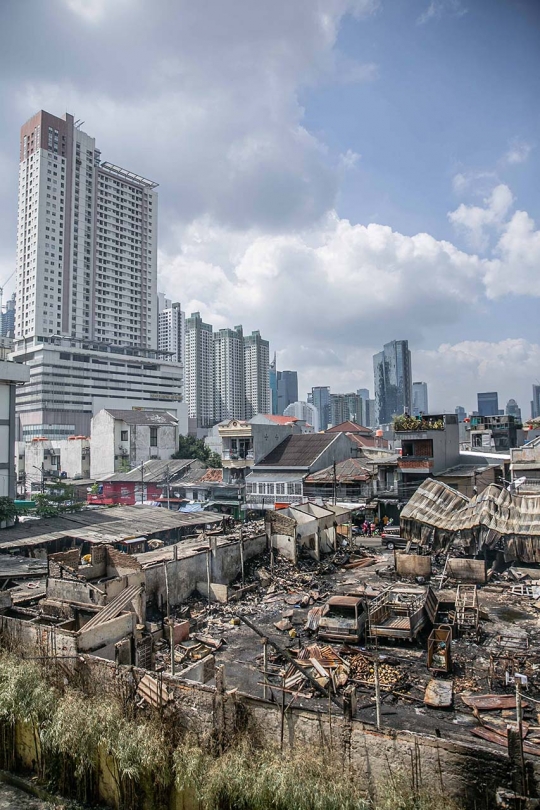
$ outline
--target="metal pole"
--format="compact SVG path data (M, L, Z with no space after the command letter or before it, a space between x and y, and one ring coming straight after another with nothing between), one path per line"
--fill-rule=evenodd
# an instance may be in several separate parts
M145 504L144 503L144 462L142 462L141 465L141 505Z
M170 642L171 666L171 675L174 676L175 674L175 655L174 632L174 628L172 623L169 624Z
M263 638L262 642L263 644L263 664L264 674L263 697L266 701L267 698L267 680L268 658L268 643L266 638Z
M211 548L209 547L207 554L206 566L207 570L207 579L208 599L208 603L210 606L211 599L211 595L210 591L211 585Z
M376 721L377 729L380 729L381 725L381 715L380 711L381 707L380 693L379 672L379 668L378 655L374 660L374 671L375 689L376 711Z
M516 695L516 717L518 729L520 740L522 739L522 713L521 690L521 682L519 678L515 677Z
M242 585L246 584L245 583L245 578L244 557L243 534L242 530L242 526L240 526L239 533L240 553L241 569Z
M170 480L169 467L167 464L166 471L167 495L167 507L169 511L170 509Z

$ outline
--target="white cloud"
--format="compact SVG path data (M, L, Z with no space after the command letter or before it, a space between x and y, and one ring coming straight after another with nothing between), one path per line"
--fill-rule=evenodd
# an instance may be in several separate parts
M540 345L521 339L507 339L499 342L465 341L454 344L442 344L437 350L415 352L413 356L414 375L430 381L430 408L452 410L458 405L463 405L468 411L476 408L475 396L478 391L499 391L499 407L503 408L510 397L516 398L524 416L528 417L531 383L538 379L540 366Z
M339 163L342 168L348 170L352 169L356 167L362 156L351 149L348 149L347 151L339 156Z
M472 190L475 194L486 195L493 187L494 183L498 182L497 174L492 171L471 171L458 172L452 179L452 184L454 192L459 195L463 195L467 191Z
M510 293L540 297L540 286L538 282L540 263L540 232L536 229L535 224L531 217L524 211L516 211L504 229L494 252L498 258L488 264L485 278L487 293L490 298L498 298Z
M489 245L488 229L501 225L514 201L513 194L506 184L498 184L484 201L484 207L461 204L455 211L449 212L448 217L450 221L455 227L463 229L467 232L472 247L483 252Z
M88 23L95 24L99 23L105 16L122 10L122 6L127 4L132 0L114 0L113 4L108 0L61 0L62 3L72 12Z
M532 150L533 146L532 144L516 139L512 143L504 157L504 161L509 164L520 164L526 162Z
M460 0L432 0L424 11L417 19L417 25L423 25L433 20L441 18L443 14L448 13L454 16L461 17L467 13L468 9L463 6Z

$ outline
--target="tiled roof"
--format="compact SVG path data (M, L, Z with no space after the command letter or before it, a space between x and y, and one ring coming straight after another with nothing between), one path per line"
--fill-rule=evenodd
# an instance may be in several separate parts
M360 425L349 420L334 426L330 428L325 432L330 433L357 433L364 434L367 436L372 436L373 434L371 429Z
M283 425L289 424L298 421L297 417L291 416L275 415L265 414L265 418L276 424Z
M356 459L348 459L336 464L336 479L337 483L351 483L369 480L371 474L369 470L361 464L360 460ZM334 474L333 465L311 474L305 479L305 483L332 483L334 479Z
M314 433L316 434L299 434L288 436L273 450L253 468L254 473L258 468L274 466L294 468L309 468L326 448L339 437L334 434Z
M348 432L347 436L361 447L372 448L388 448L388 440L378 437L377 438L371 435L366 435Z
M199 481L202 482L221 483L223 480L223 470L219 468L210 468L200 477Z
M105 409L113 418L121 420L127 424L136 425L175 425L179 422L172 414L165 412L142 411L109 409Z

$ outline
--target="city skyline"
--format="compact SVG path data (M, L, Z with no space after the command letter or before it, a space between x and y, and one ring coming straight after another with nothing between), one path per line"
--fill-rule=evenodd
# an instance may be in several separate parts
M279 367L298 369L300 390L327 384L340 393L371 386L371 355L395 336L406 337L415 356L415 376L430 383L430 408L451 411L459 403L472 410L476 390L498 390L502 403L514 397L523 409L540 377L536 277L540 208L537 191L540 160L533 111L539 91L538 15L531 2L476 3L372 0L330 0L324 10L307 2L269 7L243 3L215 3L209 16L190 4L163 2L149 25L140 0L108 7L96 0L54 0L47 9L31 0L25 6L34 23L23 39L9 33L27 29L22 5L8 0L4 5L1 100L0 159L5 182L0 192L0 285L13 271L16 222L17 165L13 148L19 125L38 109L67 110L84 120L108 159L160 182L159 280L167 296L221 328L241 321L247 330L260 329L277 352ZM117 46L128 21L133 37ZM139 39L147 46L144 66L140 60ZM5 301L14 289L13 280L6 285ZM353 291L370 291L363 302ZM117 64L113 81L107 65ZM443 81L446 93L433 92Z

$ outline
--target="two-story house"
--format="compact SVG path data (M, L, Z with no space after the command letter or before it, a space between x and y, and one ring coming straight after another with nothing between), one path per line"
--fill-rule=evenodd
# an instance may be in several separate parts
M251 472L246 475L245 500L247 507L265 510L301 502L306 498L304 491L304 481L308 475L329 467L335 462L339 463L351 457L351 442L344 433L318 433L314 434L294 434L287 437L280 443L259 462L253 465Z
M417 418L406 415L395 418L394 425L395 437L401 441L401 455L398 459L398 466L401 476L401 487L404 498L410 497L422 481L460 463L458 417L454 414L441 414L439 415L423 415Z

